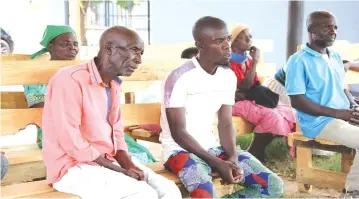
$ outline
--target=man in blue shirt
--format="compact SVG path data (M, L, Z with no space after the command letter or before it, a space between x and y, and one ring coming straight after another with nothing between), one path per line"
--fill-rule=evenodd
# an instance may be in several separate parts
M357 150L359 149L359 110L352 96L345 89L345 72L342 60L339 55L327 48L333 44L336 38L337 25L335 16L329 12L323 11L317 11L310 14L307 20L307 26L309 41L304 48L290 57L287 64L286 79L286 93L290 96L291 104L298 112L298 121L304 136L311 138L330 140ZM351 170L347 177L345 188L345 196L359 197L359 158L357 153Z

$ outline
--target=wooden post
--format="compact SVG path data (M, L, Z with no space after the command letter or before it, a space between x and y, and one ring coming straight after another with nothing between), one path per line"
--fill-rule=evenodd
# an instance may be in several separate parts
M296 149L297 153L296 156L296 172L297 178L299 175L303 175L304 172L307 171L312 168L312 149L308 148L304 148L298 147ZM312 185L300 183L298 183L298 190L301 192L310 193L312 190Z
M304 6L304 1L289 1L288 9L288 13L287 34L287 59L293 54L296 52L297 48L298 45L302 43L302 35L303 23L304 19L303 21Z
M130 93L125 93L125 104L134 104L135 102L135 96L134 92L128 92Z
M83 17L81 17L82 13L81 12L81 0L77 0L76 3L75 7L76 11L75 14L76 12L76 21L75 19L76 23L75 22L76 26L75 28L78 39L78 41L82 42L80 44L80 45L84 45L82 41L83 41L83 32L82 28L81 28L84 22L83 19Z
M353 162L353 158L354 158L352 154L342 153L341 156L341 171L344 173L349 173L351 166Z

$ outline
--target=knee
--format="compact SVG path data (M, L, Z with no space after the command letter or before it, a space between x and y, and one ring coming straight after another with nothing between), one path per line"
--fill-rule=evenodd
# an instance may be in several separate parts
M166 198L177 199L181 199L182 197L181 193L178 187L173 181L169 181L167 184L166 189L163 190L163 197L159 196L159 198Z
M269 176L268 185L268 192L270 197L274 198L278 198L282 196L284 192L284 183L282 179L277 175L275 174L273 174Z
M165 178L160 178L163 180L157 182L156 184L151 184L151 185L157 192L159 198L164 199L178 199L182 198L181 193L179 189L176 184L172 181Z
M1 179L4 177L8 169L9 165L9 163L6 157L1 154Z
M161 198L158 195L157 191L146 183L144 183L142 184L144 185L136 187L140 190L140 192L138 196L135 197L137 198L141 198L156 199Z

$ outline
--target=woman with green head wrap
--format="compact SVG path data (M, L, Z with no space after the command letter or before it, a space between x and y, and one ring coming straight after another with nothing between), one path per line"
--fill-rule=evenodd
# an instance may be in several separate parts
M42 40L40 43L43 47L41 50L31 55L30 59L34 59L48 52L50 55L50 60L74 60L78 53L79 49L75 31L71 27L67 26L57 25L48 25L45 30ZM40 84L38 85L24 85L24 91L27 101L29 108L42 108L44 105L44 99L47 89L47 84ZM139 144L132 138L125 134L125 140L128 145L129 154L136 157L143 164L155 162L155 160L151 153L146 148ZM41 128L37 127L38 146L42 149L42 132Z

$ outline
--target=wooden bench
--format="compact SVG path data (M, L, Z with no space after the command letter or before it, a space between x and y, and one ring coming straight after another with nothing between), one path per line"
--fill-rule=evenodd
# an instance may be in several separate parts
M2 197L15 198L27 198L31 197L42 198L54 197L69 198L77 198L79 197L57 192L47 186L45 182L40 180L46 177L45 167L42 160L41 150L35 144L27 145L3 147L0 150L5 151L8 157L10 165L8 172L5 177L1 182L2 186ZM1 75L2 81L0 86L9 85L38 84L47 83L50 77L63 66L74 65L84 61L2 61ZM5 109L1 109L1 136L17 134L18 130L23 128L29 124L35 124L41 127L42 112L42 108L36 108L30 109L26 107L16 107L17 103L7 103L3 97L1 103L9 105ZM128 126L139 124L146 124L150 123L155 124L159 123L160 113L160 104L123 104L121 107L123 121L126 125L125 130L128 134ZM168 73L167 69L156 69L150 70L145 64L130 77L123 78L125 88L126 82L129 88L133 88L130 83L142 82L163 79L163 73ZM158 173L175 182L180 188L184 196L188 194L180 183L177 177L165 170L163 166L159 167L159 163L148 165ZM220 186L218 175L213 175L216 187L220 195L227 193L232 189L232 186ZM251 133L251 126L240 119L237 120L242 122L240 126L242 129L242 124ZM18 92L15 97L11 98L9 93L5 99L17 99L16 96L20 98ZM161 66L159 61L154 61L155 66ZM21 100L25 100L22 95Z
M301 192L312 192L312 185L320 187L332 188L340 191L344 188L346 176L350 169L355 154L355 150L344 146L337 143L326 140L316 139L312 139L305 137L301 134L300 129L297 129L297 132L288 135L288 145L296 147L296 181L299 182L298 187ZM312 149L317 149L336 152L341 153L342 156L341 161L341 172L330 171L312 167Z

